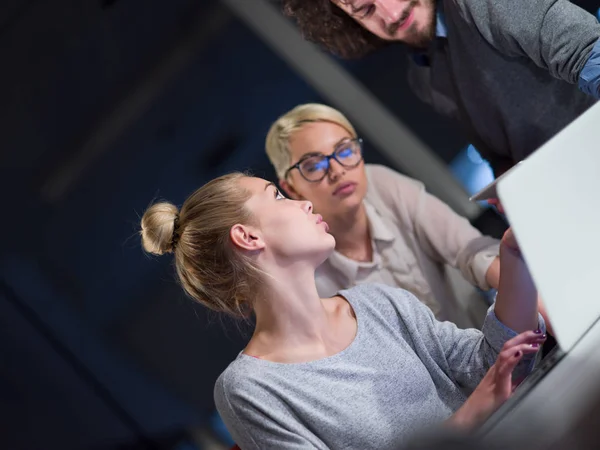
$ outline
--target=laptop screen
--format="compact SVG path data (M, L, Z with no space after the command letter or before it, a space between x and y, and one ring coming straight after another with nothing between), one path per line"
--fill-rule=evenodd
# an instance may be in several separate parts
M558 134L498 183L498 194L536 285L546 307L557 340L563 351L569 351L572 347L600 317L600 144L598 140L597 130L600 123L600 103L590 109Z

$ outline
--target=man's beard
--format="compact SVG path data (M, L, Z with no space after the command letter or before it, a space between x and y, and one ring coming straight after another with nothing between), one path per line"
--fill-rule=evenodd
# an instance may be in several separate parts
M436 24L437 20L436 7L436 0L420 0L424 7L431 6L432 14L429 23L427 23L425 27L421 29L417 29L417 24L412 24L409 30L410 32L403 41L410 48L417 50L423 50L428 48L430 44L434 39L436 34Z

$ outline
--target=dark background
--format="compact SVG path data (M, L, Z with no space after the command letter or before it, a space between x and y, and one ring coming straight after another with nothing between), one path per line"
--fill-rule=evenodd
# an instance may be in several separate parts
M210 314L186 299L174 281L171 258L150 258L142 253L137 232L140 215L153 199L163 197L180 204L199 185L226 171L249 169L268 179L275 177L262 148L269 124L279 115L300 103L323 101L320 96L221 3L207 0L121 0L85 1L3 0L0 4L0 186L2 192L0 274L0 449L200 448L193 431L210 428L213 411L212 388L217 376L242 348L246 338L237 325ZM449 165L457 159L468 144L453 124L437 116L415 98L405 83L405 51L400 47L392 47L361 61L342 64ZM490 210L474 222L482 231L497 234L500 226ZM395 166L367 142L367 161ZM598 2L578 2L595 13Z

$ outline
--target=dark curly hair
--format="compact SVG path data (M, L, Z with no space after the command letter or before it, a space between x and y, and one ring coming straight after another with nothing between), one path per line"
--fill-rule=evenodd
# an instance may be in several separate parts
M389 44L389 42L378 37L365 29L330 0L280 0L285 15L295 20L304 38L319 45L328 51L340 57L348 59L359 58Z

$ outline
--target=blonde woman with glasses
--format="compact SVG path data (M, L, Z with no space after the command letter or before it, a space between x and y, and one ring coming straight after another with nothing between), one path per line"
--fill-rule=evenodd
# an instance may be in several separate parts
M457 301L447 278L446 264L458 269L467 281L483 290L499 287L498 241L482 234L437 198L427 193L422 183L379 165L365 164L363 160L363 143L350 122L341 112L323 104L303 104L282 115L271 127L266 138L266 152L278 176L280 188L292 199L311 201L317 213L322 215L336 241L335 250L316 272L317 287L320 295L329 296L341 289L369 282L383 283L408 290L432 310L438 319L449 319L456 316Z

